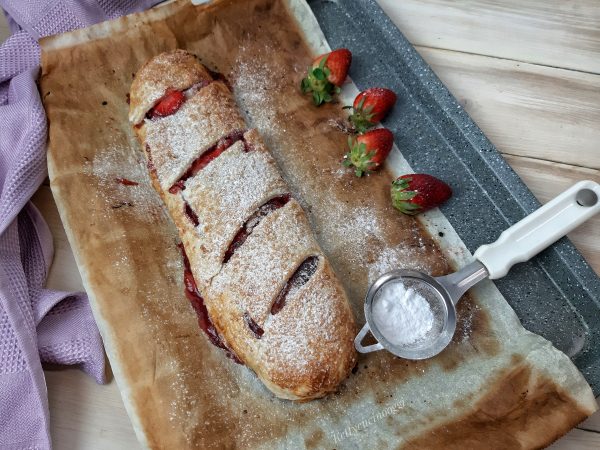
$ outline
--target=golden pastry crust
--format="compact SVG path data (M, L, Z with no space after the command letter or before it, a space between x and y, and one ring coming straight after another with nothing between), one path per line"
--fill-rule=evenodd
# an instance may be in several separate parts
M166 92L169 88L183 91L200 82L213 80L211 75L195 56L183 50L175 50L175 51L163 53L154 58L139 69L131 85L129 118L130 122L136 125L141 123L147 113Z
M286 194L288 189L278 172L274 160L265 149L246 152L242 142L238 141L213 161L202 171L202 175L189 179L182 196L197 213L199 221L195 242L201 257L189 260L201 286L207 284L220 271L226 250L240 228L251 215L262 205L276 196ZM236 195L236 191L240 193L244 195Z
M345 378L353 366L355 328L351 312L342 289L311 233L310 226L301 207L294 199L288 204L268 215L256 228L245 243L214 279L206 293L206 304L211 317L217 318L214 323L237 354L245 355L245 361L258 375L268 388L281 398L294 399L308 399L320 397L335 390L340 381ZM275 314L271 314L271 307L277 295L301 264L310 256L318 256L317 269L303 286L289 291L284 307ZM255 339L242 318L246 313L265 331L261 339ZM219 321L221 309L238 312L233 319L237 326L230 327L231 320Z
M262 380L271 382L270 388L280 397L305 399L319 397L325 392L332 392L336 390L338 381L345 378L354 365L354 360L350 358L344 359L343 355L351 355L354 351L353 340L356 333L351 310L340 305L334 306L329 304L330 299L343 298L345 294L326 258L320 258L317 270L306 284L300 289L288 295L286 306L265 325L265 339L263 343L265 364L260 366ZM296 358L281 358L288 353L293 353ZM298 317L302 317L303 323L308 326L299 326Z
M163 190L168 190L181 176L189 167L193 161L201 155L221 138L234 131L242 130L247 126L239 113L237 107L229 89L221 81L215 81L187 95L190 96L176 113L158 120L144 120L139 128L139 132L143 135L145 143L149 146L157 176Z
M290 197L276 164L256 130L241 132L245 127L229 89L221 82L213 81L192 89L183 105L170 116L132 123L145 152L154 186L161 196L178 229L194 275L210 317L223 340L275 395L284 399L307 400L321 397L336 390L355 364L356 356L353 343L356 330L351 310L344 291L316 241L304 212L296 200ZM139 117L134 111L142 104L151 106L142 113L143 118L156 101L146 101L147 86L158 83L162 89L188 89L203 72L196 59L177 51L152 58L137 74L131 89L131 118ZM217 152L206 164L196 165L211 152ZM239 232L246 232L244 240L239 241ZM225 150L218 147L226 140ZM165 79L156 79L161 72Z

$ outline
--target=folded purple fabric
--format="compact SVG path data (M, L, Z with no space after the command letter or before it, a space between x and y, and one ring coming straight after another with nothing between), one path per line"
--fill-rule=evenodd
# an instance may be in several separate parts
M105 382L105 362L101 339L91 313L87 297L82 293L75 294L45 290L44 286L53 255L52 236L41 215L29 200L46 176L46 119L36 84L39 67L40 49L36 40L41 37L71 30L147 8L160 1L153 0L0 0L0 5L5 11L13 34L0 47L0 449L51 449L47 395L41 362L78 365L100 383Z

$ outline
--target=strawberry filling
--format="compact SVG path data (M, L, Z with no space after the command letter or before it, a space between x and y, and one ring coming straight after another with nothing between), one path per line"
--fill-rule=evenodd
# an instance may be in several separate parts
M146 164L149 171L155 175L156 175L156 169L153 162L150 148L148 144L146 144L145 151L146 149L147 159L147 164Z
M195 227L199 225L199 219L197 215L193 210L189 204L189 203L185 202L184 211L185 214Z
M282 207L289 201L291 197L289 193L275 197L258 208L250 217L239 230L230 244L224 256L223 264L226 264L230 259L238 248L241 247L248 237L263 218L273 211Z
M227 357L239 364L244 364L232 350L227 347L220 336L210 318L202 297L199 292L190 267L190 263L182 244L177 244L180 250L184 261L184 276L185 292L186 296L192 305L197 315L199 326L207 336L210 342L217 347L223 349Z
M173 184L169 190L170 194L175 194L185 189L185 181L194 176L208 165L212 161L234 144L239 141L243 141L244 145L244 151L248 152L252 150L245 140L244 137L245 130L237 130L222 138L215 144L207 150L200 156L194 160L188 170L182 175L178 181Z
M127 186L136 186L140 183L124 178L115 178L115 181L120 184Z
M278 314L284 306L288 295L292 288L298 288L306 284L311 277L316 271L319 260L318 256L310 256L301 263L300 265L277 296L271 308L271 314Z
M245 312L243 316L246 323L249 328L255 336L258 340L259 339L263 336L264 332L264 331L250 316L248 312Z
M186 97L182 91L172 89L168 89L163 97L161 97L157 103L147 114L147 118L150 119L165 117L173 114L177 112L186 100Z

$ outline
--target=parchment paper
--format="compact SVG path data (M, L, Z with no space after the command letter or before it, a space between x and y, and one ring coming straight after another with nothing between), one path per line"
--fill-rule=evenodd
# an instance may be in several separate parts
M483 283L459 308L459 329L449 349L434 359L422 362L403 361L383 352L362 356L354 374L341 386L339 393L319 401L295 403L275 399L247 369L230 361L201 334L193 311L183 293L181 258L176 248L177 234L150 182L127 118L127 95L133 74L149 58L168 49L184 48L198 55L209 67L225 74L233 84L235 95L248 121L264 135L293 193L306 210L320 242L349 294L359 324L363 323L362 300L369 281L394 266L415 267L438 275L471 259L464 246L439 211L423 216L422 225L384 205L391 176L384 171L359 183L338 165L346 137L329 123L342 115L339 104L305 112L309 102L298 93L298 83L312 56L328 48L310 9L300 0L221 0L200 7L183 0L162 7L42 41L43 65L40 87L50 124L48 160L52 189L100 328L115 376L140 443L149 448L503 448L533 448L549 444L595 410L596 404L589 386L568 358L543 339L524 330L510 307L491 283ZM390 171L401 174L410 170L396 148L390 159ZM344 103L350 104L356 89L350 84L343 89ZM116 177L140 182L137 186L121 185ZM436 234L425 235L422 226Z

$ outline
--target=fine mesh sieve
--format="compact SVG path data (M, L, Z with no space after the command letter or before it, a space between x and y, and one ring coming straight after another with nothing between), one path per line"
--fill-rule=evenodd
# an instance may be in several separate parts
M485 278L496 279L505 276L514 264L526 261L568 233L582 223L600 211L600 185L592 181L581 181L502 233L495 243L481 246L474 254L475 260L456 273L434 278L424 273L412 270L397 270L384 274L373 283L367 292L364 308L366 323L355 338L355 347L360 354L385 349L397 356L408 359L425 359L437 355L450 343L456 328L456 304L467 290ZM379 301L382 290L391 283L401 283L407 289L414 289L426 300L434 316L434 326L421 338L409 343L401 344L392 341L389 331L387 336L373 314L374 305ZM364 346L362 342L370 330L378 343Z

